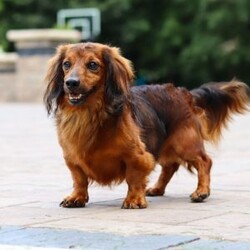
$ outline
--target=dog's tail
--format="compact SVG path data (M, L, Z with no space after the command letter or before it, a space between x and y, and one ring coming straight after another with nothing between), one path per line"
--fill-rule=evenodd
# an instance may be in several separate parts
M201 116L201 120L202 132L204 139L216 143L220 139L221 135L222 129L226 127L232 116L232 114L239 113L243 113L248 110L248 106L250 103L250 89L245 83L235 80L230 81L232 82L225 82L213 83L205 84L198 88L191 91L194 100L195 106L197 106L203 110L205 114Z

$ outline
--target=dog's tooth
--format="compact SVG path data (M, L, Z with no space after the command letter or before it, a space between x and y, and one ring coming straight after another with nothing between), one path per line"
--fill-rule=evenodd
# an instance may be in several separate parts
M83 95L82 94L76 95L68 93L70 94L68 95L70 100L79 100Z

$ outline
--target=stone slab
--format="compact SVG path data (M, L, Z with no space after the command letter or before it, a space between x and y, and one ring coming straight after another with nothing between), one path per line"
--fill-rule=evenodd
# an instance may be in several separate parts
M120 208L127 191L127 187L125 183L110 188L93 185L89 187L90 201L86 207L81 209L65 209L58 206L62 198L71 192L72 184L70 174L63 161L62 152L58 145L54 121L47 118L45 108L39 104L0 104L0 188L1 192L0 201L0 249L15 249L33 249L37 248L36 242L32 242L33 237L38 242L44 241L40 246L47 249L56 247L63 248L69 246L62 244L66 235L75 237L74 246L79 246L81 237L92 236L98 241L105 241L108 237L110 249L115 249L122 242L131 249L127 242L140 242L144 241L143 246L152 246L152 249L249 249L250 237L250 183L250 139L250 115L236 116L218 147L208 145L208 149L213 158L214 165L212 171L212 194L206 202L199 204L194 204L189 201L189 195L195 188L197 184L197 177L188 173L184 168L179 170L169 185L164 196L147 198L149 205L147 209L139 210L124 210ZM158 165L150 177L150 186L157 179L160 169ZM165 244L159 245L149 245L147 239ZM53 237L55 245L49 244ZM174 243L169 243L171 239L175 239ZM3 237L8 234L10 238Z

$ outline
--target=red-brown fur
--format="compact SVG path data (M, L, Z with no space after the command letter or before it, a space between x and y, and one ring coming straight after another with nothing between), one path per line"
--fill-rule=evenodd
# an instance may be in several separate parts
M55 113L59 142L63 150L65 161L71 172L74 184L74 191L62 201L61 206L66 207L83 207L88 200L88 186L90 182L95 181L102 185L109 185L127 180L128 192L123 204L122 208L145 208L147 205L145 197L145 190L148 176L158 161L162 166L162 172L155 186L147 190L147 195L162 195L168 182L181 163L190 169L194 167L198 173L198 187L191 196L192 201L202 201L210 194L210 170L212 162L206 153L203 144L203 139L212 140L219 138L221 127L225 125L231 113L245 111L249 97L249 89L245 84L235 81L227 83L206 86L190 92L183 88L177 88L170 84L140 87L129 87L134 75L131 63L121 55L119 49L96 43L84 43L80 44L63 45L59 47L55 56L51 59L46 79L48 83L44 98L48 113ZM224 97L228 102L219 104L216 108L209 102L212 96L217 100Z

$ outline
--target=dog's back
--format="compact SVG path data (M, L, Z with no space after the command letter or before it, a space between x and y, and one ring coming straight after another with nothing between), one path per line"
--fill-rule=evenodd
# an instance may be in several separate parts
M193 116L193 121L198 118L201 128L201 132L203 139L213 142L217 142L220 138L222 129L225 128L233 113L243 113L247 108L250 98L250 88L245 84L238 81L230 81L232 82L211 83L202 85L202 86L189 92L188 89L177 87L171 84L155 85L137 86L131 88L131 100L130 104L132 109L134 118L141 130L142 137L149 151L158 157L162 146L164 142L173 132L181 126L185 127L185 122Z
M157 158L158 158L162 146L165 141L173 132L178 127L182 126L184 121L194 115L195 111L192 96L185 88L177 88L171 84L164 84L162 85L155 85L137 86L131 88L131 101L130 103L134 119L140 128L142 138L150 152Z

